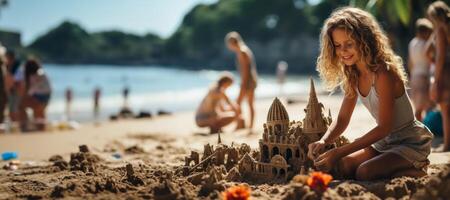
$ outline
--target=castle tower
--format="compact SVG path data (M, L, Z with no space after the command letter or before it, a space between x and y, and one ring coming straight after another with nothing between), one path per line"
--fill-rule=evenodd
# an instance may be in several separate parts
M306 115L304 119L303 120L303 132L309 134L322 134L326 132L327 128L327 121L323 115L323 106L322 104L318 102L317 96L315 90L313 79L311 78L309 99L308 102L307 106L305 110Z
M279 100L278 98L275 98L269 110L267 117L267 123L266 123L268 130L269 134L283 135L288 132L289 126L289 117L287 112L284 106Z

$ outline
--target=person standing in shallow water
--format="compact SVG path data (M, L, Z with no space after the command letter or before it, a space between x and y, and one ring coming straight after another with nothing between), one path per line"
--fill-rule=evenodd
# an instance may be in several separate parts
M229 50L233 51L236 55L238 67L241 79L240 91L237 99L237 103L240 111L241 109L242 100L247 99L250 111L250 119L249 128L251 129L253 128L255 113L254 104L255 94L255 90L257 86L257 77L256 64L254 60L254 55L250 49L245 43L239 33L234 31L228 33L225 37L225 42Z
M65 120L70 121L72 116L71 115L71 106L73 98L73 92L71 88L69 86L67 89L66 87L65 94L66 105L65 108Z
M97 123L99 122L100 112L100 101L101 91L100 87L96 87L94 91L94 104L93 108L94 122Z

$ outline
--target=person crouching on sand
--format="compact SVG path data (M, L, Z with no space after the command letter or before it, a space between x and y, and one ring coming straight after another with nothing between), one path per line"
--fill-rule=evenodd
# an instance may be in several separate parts
M389 41L378 23L372 15L367 12L357 8L344 7L334 11L325 23L321 33L321 51L317 61L319 74L330 90L341 84L345 93L338 117L320 140L309 145L308 157L314 160L314 165L318 170L329 171L335 165L345 178L355 178L359 180L370 180L403 176L419 177L426 175L426 170L429 163L428 157L430 153L433 136L426 126L415 119L413 109L405 88L406 82L406 77L400 56L395 55L389 44ZM352 143L318 154L324 150L325 145L330 144L344 132L350 120L358 98L359 98L377 122L377 126Z
M205 96L196 112L196 118L195 116L196 124L200 127L209 127L211 133L216 133L222 130L220 129L234 121L236 121L238 125L237 129L241 127L238 126L243 126L243 122L240 116L240 111L238 106L233 104L229 99L225 92L233 83L233 79L231 73L224 73L218 80L218 81L211 86L206 96ZM223 107L228 105L228 108Z
M239 71L241 78L241 82L240 91L239 95L237 99L237 104L241 110L241 104L245 97L247 99L250 111L250 121L249 128L252 129L253 127L255 115L254 103L255 95L255 90L257 86L257 76L256 65L253 54L249 47L245 43L239 33L234 31L229 33L225 37L225 42L229 50L233 51L236 55L238 66Z

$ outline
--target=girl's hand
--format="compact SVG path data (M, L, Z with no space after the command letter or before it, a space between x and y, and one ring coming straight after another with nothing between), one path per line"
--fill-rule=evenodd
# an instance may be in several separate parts
M317 156L321 152L322 152L325 147L326 144L325 143L323 140L320 140L313 143L310 143L308 146L308 152L307 156L312 160L315 160Z
M322 154L314 160L314 164L317 169L321 171L330 172L333 167L338 159L340 159L339 152L339 148L334 148L336 149L332 149Z

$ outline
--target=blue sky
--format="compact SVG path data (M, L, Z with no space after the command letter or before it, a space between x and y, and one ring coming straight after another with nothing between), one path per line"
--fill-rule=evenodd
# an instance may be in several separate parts
M65 20L70 20L78 23L90 32L94 31L109 30L120 30L141 35L150 32L154 33L163 37L168 37L173 33L181 22L182 18L191 8L200 3L214 3L218 0L9 0L9 5L0 11L0 29L12 30L21 32L22 36L22 41L26 46L38 36L46 33L49 29L58 25Z

